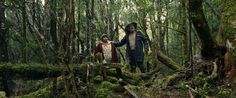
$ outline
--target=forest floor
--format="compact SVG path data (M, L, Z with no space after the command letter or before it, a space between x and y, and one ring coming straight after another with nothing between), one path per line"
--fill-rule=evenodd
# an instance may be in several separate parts
M75 77L77 82L78 93L85 98L89 98L93 97L98 98L207 98L234 98L236 95L236 79L229 81L224 81L222 80L218 81L199 83L202 85L190 85L193 84L198 84L199 81L195 80L191 81L194 83L187 83L190 81L182 80L172 81L171 85L166 86L165 81L168 76L177 72L172 71L162 68L153 74L143 74L139 72L134 73L130 73L126 68L122 69L123 73L123 78L117 78L115 72L115 68L111 68L107 70L107 77L108 78L104 79L100 72L99 68L93 67L89 72L91 72L89 75L88 70L88 66L85 64L81 65L70 65L71 67L78 66L73 68L75 72ZM16 80L14 79L19 79L19 74L14 76L12 82L10 81L12 92L14 92L15 97L24 98L48 98L52 95L53 87L52 78L45 78L41 80L37 80L35 77L36 80L27 80L27 78L31 78L39 75L38 79L43 78L42 73L47 77L51 77L59 70L49 66L46 68L39 64L37 65L26 65L6 65L9 67L0 66L6 68L5 71L8 70L14 71L14 73L27 73L20 76L24 79ZM57 81L56 90L58 94L58 98L64 98L70 94L70 98L77 98L73 95L74 91L71 86L73 86L71 81L72 77L69 75L65 76L61 76L57 77ZM53 74L53 75L46 75L44 71L48 71L48 74ZM147 79L142 77L146 76L152 76ZM4 96L3 92L0 92L0 96Z

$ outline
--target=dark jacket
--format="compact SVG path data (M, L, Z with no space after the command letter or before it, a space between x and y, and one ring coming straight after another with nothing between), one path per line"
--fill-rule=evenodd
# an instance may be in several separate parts
M129 35L127 34L124 36L122 40L116 43L113 44L117 47L124 46L122 45L126 44L126 54L129 58L129 60L136 60L134 61L130 61L133 62L144 62L144 55L143 48L148 49L148 43L146 39L142 33L143 32L137 31L136 36L135 50L133 55L132 55L130 46L129 41ZM133 58L134 56L135 58L135 59Z
M112 63L118 63L118 58L115 46L112 44L111 43L112 47L112 51L111 49L112 53ZM97 46L95 50L95 54L99 52L102 53L103 59L104 57L102 46L102 43L100 42Z

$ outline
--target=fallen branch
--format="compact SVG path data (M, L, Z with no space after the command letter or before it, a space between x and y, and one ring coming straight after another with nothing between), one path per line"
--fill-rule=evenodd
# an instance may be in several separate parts
M173 70L177 70L181 69L181 65L179 65L179 64L175 62L170 58L165 55L163 55L165 54L160 51L157 51L157 58L161 63L165 64L165 65Z
M189 96L190 98L194 98L194 97L191 90L188 90Z
M139 98L137 94L135 93L130 89L129 88L128 86L124 86L125 90L131 95L133 96L131 97L138 98Z

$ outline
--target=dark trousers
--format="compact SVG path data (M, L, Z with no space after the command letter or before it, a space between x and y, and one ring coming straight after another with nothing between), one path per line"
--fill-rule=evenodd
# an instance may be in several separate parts
M107 77L107 75L106 72L107 74L105 67L101 67L100 71L101 69L101 76L102 74L104 81ZM118 78L122 78L122 72L121 68L116 68L116 77Z
M121 68L116 68L116 76L117 78L121 78L122 74ZM111 59L110 61L107 61L111 63L112 63Z
M131 72L136 72L136 67L138 67L142 73L145 73L144 63L141 61L137 61L135 57L135 52L133 49L129 55L130 57L129 58L130 62L129 63L131 68Z
M116 72L117 78L121 78L122 77L122 73L121 68L116 68Z

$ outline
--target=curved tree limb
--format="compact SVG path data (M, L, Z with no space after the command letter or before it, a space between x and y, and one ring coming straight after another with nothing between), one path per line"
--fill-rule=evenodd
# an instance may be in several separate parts
M212 75L207 76L204 80L208 81L209 80L217 77L217 73L218 67L216 63L217 62L213 62L213 70L211 74Z

